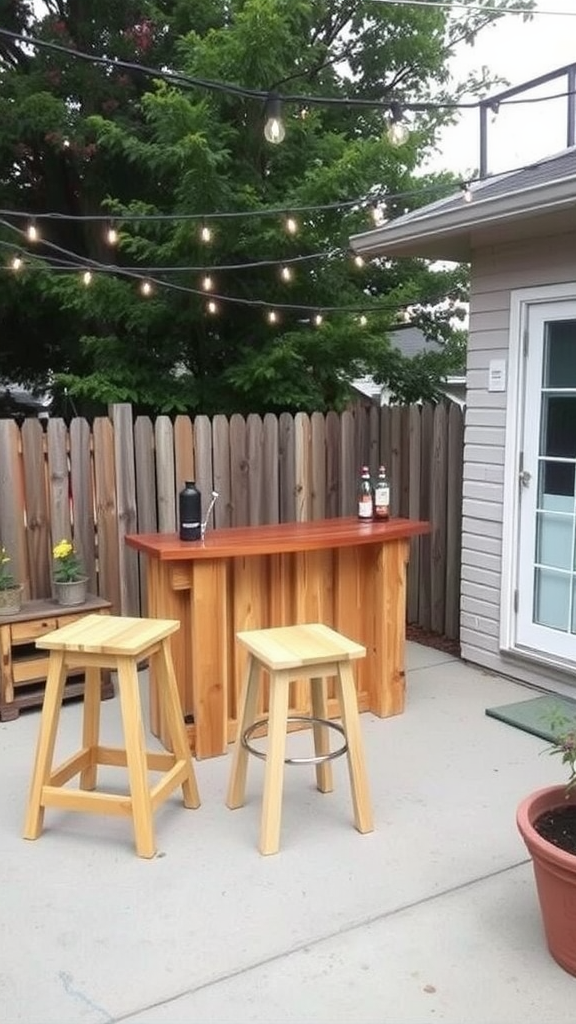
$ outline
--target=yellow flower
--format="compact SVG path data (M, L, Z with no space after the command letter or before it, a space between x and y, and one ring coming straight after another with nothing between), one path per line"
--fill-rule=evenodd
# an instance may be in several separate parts
M53 557L56 559L66 559L73 551L73 546L71 542L65 539L56 544L53 549Z

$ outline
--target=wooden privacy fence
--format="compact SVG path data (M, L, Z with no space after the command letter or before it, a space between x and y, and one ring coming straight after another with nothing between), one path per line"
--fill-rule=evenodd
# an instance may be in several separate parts
M463 433L463 411L456 405L394 407L356 406L342 413L217 417L133 417L131 405L119 404L90 424L84 419L49 419L45 430L38 419L26 419L20 428L13 420L0 420L0 542L7 548L15 577L24 584L26 599L51 596L52 545L63 538L73 538L89 578L91 591L109 599L117 613L139 615L145 609L145 578L136 553L124 544L126 533L173 532L177 529L177 495L185 479L196 479L206 509L212 490L219 492L209 526L257 525L355 514L358 468L367 463L374 474L383 462L391 479L391 514L432 521L433 533L413 542L408 581L408 621L455 639L459 633L459 610Z

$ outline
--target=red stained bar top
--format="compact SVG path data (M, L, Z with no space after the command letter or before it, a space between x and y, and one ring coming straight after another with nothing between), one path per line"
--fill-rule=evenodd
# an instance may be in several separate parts
M384 522L373 521L364 523L353 517L344 517L304 522L245 527L237 527L208 530L203 540L188 542L181 541L176 534L134 534L126 536L126 543L131 547L161 561L185 561L257 555L348 547L410 538L420 534L429 533L431 528L428 522L397 518L392 518Z

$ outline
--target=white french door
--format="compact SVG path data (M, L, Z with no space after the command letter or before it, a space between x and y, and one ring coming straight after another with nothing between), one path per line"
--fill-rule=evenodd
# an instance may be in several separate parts
M525 352L524 401L519 467L518 565L516 595L516 646L576 664L576 301L555 301L528 306Z

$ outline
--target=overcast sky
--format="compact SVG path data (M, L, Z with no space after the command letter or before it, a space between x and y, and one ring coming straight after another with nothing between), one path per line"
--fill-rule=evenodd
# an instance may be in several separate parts
M572 63L576 63L576 0L539 0L538 11L566 12L560 15L536 13L530 22L524 23L520 15L508 15L483 31L473 47L461 45L453 66L455 79L461 78L469 70L478 69L485 65L494 73L506 79L510 86L514 86ZM502 107L496 118L489 115L488 146L489 170L496 171L525 164L537 158L561 151L566 146L567 100L561 99L527 105ZM458 125L447 129L443 135L441 152L434 161L434 169L441 168L464 174L479 165L479 116L477 110L463 113ZM566 78L560 78L525 95L527 96L549 95L566 91ZM507 88L501 85L495 91Z

